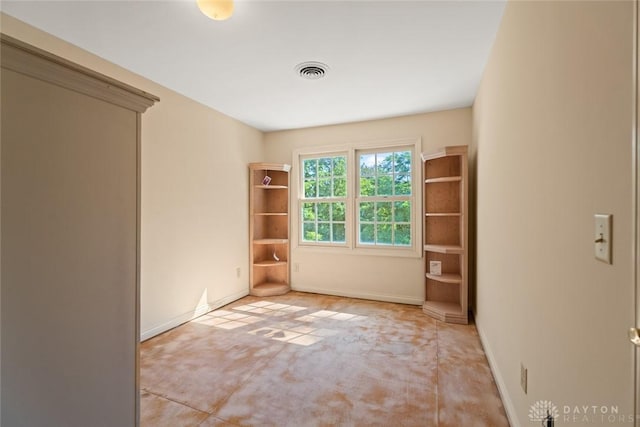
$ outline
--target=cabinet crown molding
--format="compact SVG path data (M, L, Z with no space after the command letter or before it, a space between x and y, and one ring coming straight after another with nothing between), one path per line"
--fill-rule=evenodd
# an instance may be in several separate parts
M151 106L160 101L158 97L95 71L2 33L0 33L0 66L4 69L13 71L75 91L143 114Z

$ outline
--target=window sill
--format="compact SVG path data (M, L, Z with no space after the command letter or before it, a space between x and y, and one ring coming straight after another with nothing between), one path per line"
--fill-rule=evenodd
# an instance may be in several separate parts
M355 256L375 256L418 259L422 258L423 252L414 248L369 248L357 247L353 248L346 246L334 246L312 245L304 245L298 244L293 249L297 251L313 253L319 253Z

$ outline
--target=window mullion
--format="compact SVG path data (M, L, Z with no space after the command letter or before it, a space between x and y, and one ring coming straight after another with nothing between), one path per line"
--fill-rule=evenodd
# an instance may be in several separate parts
M346 203L347 210L345 218L346 222L345 226L348 237L348 245L352 250L356 245L358 233L357 227L358 225L358 214L356 204L356 200L359 190L359 186L358 179L359 175L358 171L357 158L354 148L350 148L347 154L347 199Z
M319 194L319 181L320 183L319 174L319 161L317 158L315 161L315 197L318 198ZM317 221L317 215L316 217L316 223ZM317 204L316 206L316 211L317 209Z
M318 221L318 200L317 197L315 201L313 204L313 208L314 220L313 218L315 232L316 234L314 239L313 239L317 244L318 242L318 236L320 235L319 230L320 232L320 224ZM318 194L316 191L316 197ZM317 187L316 190L317 191Z

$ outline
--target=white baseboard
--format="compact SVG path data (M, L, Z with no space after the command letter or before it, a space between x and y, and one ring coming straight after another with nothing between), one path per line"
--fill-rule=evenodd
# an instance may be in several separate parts
M491 370L504 406L507 417L511 426L514 427L521 427L516 412L515 408L511 399L507 392L507 388L498 366L492 350L486 337L482 330L481 325L477 323L477 319L474 315L475 324L485 353Z
M292 290L296 291L313 293L346 297L371 300L406 304L413 305L422 305L424 301L421 299L417 299L413 297L382 294L377 294L358 292L354 292L322 288L317 288L301 286L292 286Z
M193 310L175 317L162 324L142 332L140 337L140 341L144 341L178 326L191 320L239 299L249 294L248 289L230 295L226 297L198 306Z

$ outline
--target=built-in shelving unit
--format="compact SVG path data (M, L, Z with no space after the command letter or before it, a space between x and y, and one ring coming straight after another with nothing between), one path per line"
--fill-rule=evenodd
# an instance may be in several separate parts
M286 294L290 289L289 269L289 177L290 165L266 163L251 163L249 167L250 171L250 260L250 294L258 296L269 296Z
M432 153L423 153L422 157L424 164L424 222L425 282L425 300L422 311L435 318L450 323L468 323L468 167L466 146L451 146L442 148ZM432 261L440 262L440 271L431 272L430 267Z

